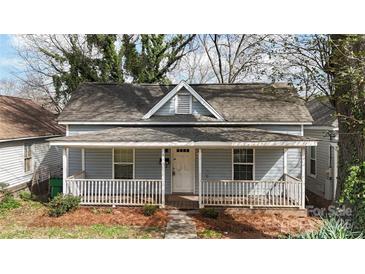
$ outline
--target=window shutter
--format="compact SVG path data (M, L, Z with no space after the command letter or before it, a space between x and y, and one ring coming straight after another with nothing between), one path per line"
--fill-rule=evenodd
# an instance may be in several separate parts
M191 103L192 99L190 94L188 95L183 94L179 94L177 97L176 113L179 114L191 114Z

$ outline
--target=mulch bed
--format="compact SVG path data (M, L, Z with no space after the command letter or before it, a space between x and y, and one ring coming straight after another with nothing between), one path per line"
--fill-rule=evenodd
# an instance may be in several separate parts
M236 210L224 209L226 210L219 210L219 215L217 219L213 219L204 217L200 214L193 214L191 215L197 226L198 235L207 229L213 230L221 232L224 238L231 238L235 239L246 238L258 239L263 238L277 238L281 236L291 234L291 235L303 232L313 231L318 228L320 222L317 218L311 217L286 216L279 214L257 213L253 214Z
M164 228L168 220L166 211L162 210L158 210L153 216L144 216L141 208L127 207L120 208L100 207L90 208L82 207L59 217L49 217L46 213L33 220L28 226L43 227L50 227L55 226L59 227L80 226L86 226L98 224L111 225L125 225L132 226L155 227Z

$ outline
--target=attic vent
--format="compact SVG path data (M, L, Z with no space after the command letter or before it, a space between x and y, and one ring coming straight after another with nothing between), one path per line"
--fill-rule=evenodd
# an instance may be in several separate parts
M176 97L176 114L191 114L192 108L192 96L189 94L178 94Z

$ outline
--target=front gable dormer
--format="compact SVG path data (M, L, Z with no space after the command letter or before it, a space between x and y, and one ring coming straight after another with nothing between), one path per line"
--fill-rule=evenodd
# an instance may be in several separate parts
M202 115L215 117L217 120L224 121L223 117L205 100L189 85L185 82L181 81L178 85L160 100L149 112L144 115L143 119L149 119L152 115L161 116L168 116L182 114L189 115Z

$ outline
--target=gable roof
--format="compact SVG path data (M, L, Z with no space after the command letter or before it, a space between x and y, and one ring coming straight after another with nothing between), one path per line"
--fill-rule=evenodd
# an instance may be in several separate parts
M191 86L211 107L219 113L226 122L270 122L311 123L312 119L302 99L298 97L296 91L287 85L257 84L196 84ZM78 88L72 95L70 100L59 117L60 122L141 122L158 121L160 117L152 116L150 120L142 118L177 85L131 84L97 83L85 83Z
M143 116L143 119L148 119L154 114L166 103L174 96L183 88L184 88L202 104L215 118L221 121L225 120L224 119L213 107L209 105L209 103L205 100L189 85L184 81L182 81L167 94L154 106Z
M15 97L0 95L0 141L15 139L40 137L47 136L55 136L64 134L64 128L57 124L55 115L47 110L36 104L32 100Z
M313 99L306 104L308 109L311 114L314 121L312 125L315 126L323 126L336 127L338 126L337 121L336 113L334 108L326 97L318 97L314 99Z

